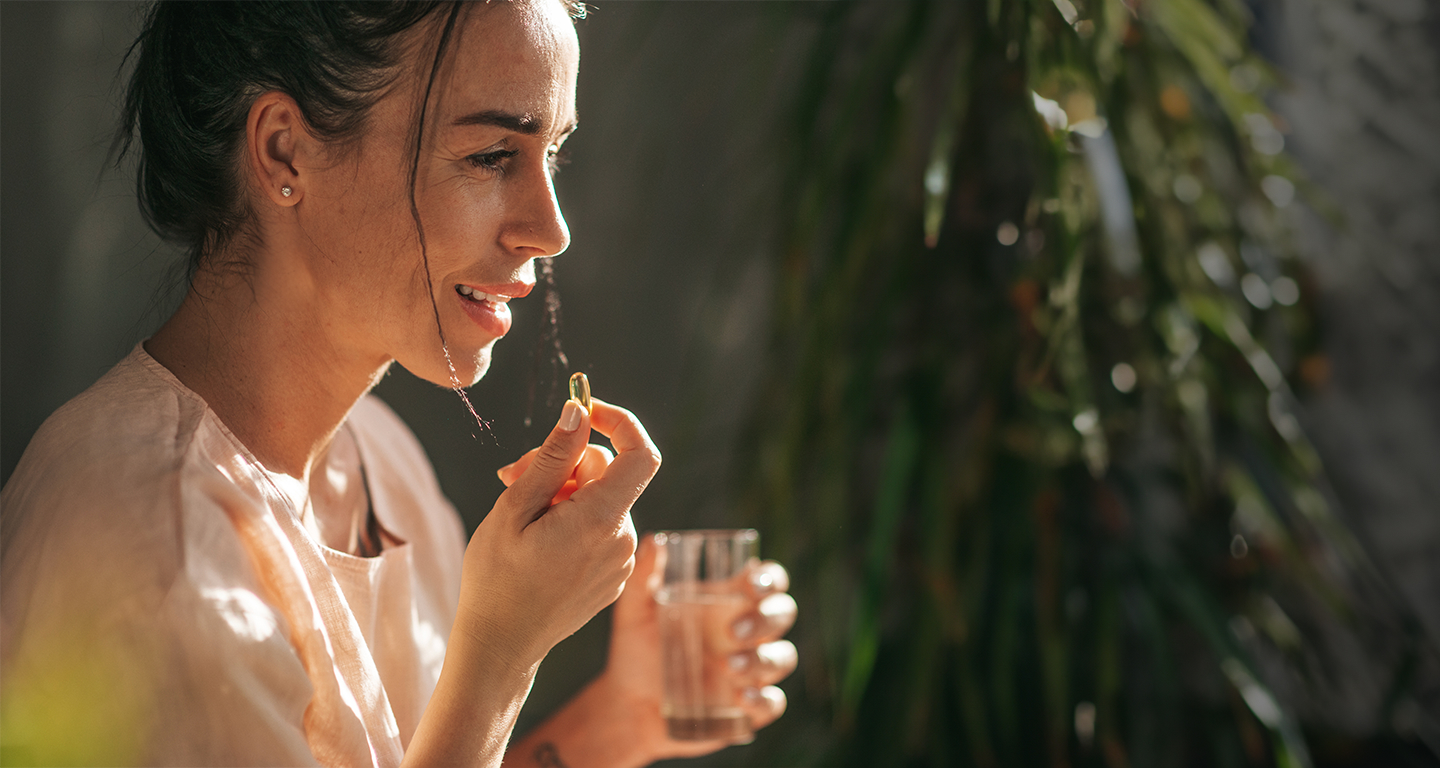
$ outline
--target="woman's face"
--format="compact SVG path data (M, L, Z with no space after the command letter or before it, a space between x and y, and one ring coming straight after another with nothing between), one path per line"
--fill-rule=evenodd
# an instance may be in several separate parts
M436 328L436 310L460 384L474 384L488 368L494 343L510 329L508 301L525 296L535 284L534 258L558 255L569 245L569 233L554 192L552 176L555 153L576 124L575 93L579 52L574 26L560 2L537 0L473 5L462 10L428 104L414 190L428 258L428 280L409 198L415 115L426 88L443 13L411 37L407 73L375 106L359 146L320 167L298 169L306 191L295 212L311 246L303 258L327 333L347 358L383 364L393 358L421 378L446 386L453 383Z

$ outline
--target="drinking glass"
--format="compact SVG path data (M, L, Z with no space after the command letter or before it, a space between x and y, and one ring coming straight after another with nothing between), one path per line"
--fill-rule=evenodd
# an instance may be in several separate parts
M662 568L663 579L657 594L664 689L661 707L671 738L688 740L719 739L742 742L754 736L748 717L738 704L739 692L729 680L728 660L739 648L730 631L731 624L748 609L751 601L743 586L747 566L757 561L759 536L754 529L712 529L657 532L657 566Z

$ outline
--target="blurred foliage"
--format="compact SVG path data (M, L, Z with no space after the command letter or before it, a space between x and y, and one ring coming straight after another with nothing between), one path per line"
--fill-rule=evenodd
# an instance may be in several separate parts
M1296 193L1296 175L1283 154L1283 127L1261 98L1276 76L1246 45L1247 10L1239 0L982 0L894 3L877 1L806 6L795 12L816 29L807 72L794 106L786 233L777 270L772 347L749 443L745 512L795 574L802 670L791 689L792 711L768 741L776 764L1020 766L1312 765L1301 725L1264 684L1255 649L1289 660L1302 679L1327 672L1311 645L1320 619L1358 626L1358 603L1383 604L1392 593L1337 518L1320 462L1295 415L1296 390L1323 385L1328 367L1317 350L1311 284L1289 249L1284 208ZM1401 691L1411 640L1394 659L1390 691Z

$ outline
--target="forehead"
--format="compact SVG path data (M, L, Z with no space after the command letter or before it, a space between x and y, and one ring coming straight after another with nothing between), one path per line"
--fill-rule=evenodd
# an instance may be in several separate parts
M440 98L432 104L438 115L437 127L463 124L466 117L474 114L500 112L529 118L543 134L559 132L574 121L574 89L578 71L579 47L574 25L559 0L503 1L464 6L455 28L446 61L435 85Z

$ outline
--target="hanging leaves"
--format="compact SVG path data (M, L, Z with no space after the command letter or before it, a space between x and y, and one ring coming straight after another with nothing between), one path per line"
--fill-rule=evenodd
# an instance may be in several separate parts
M1333 511L1321 464L1295 416L1295 362L1314 340L1312 316L1279 210L1293 193L1280 135L1261 98L1269 72L1246 48L1244 6L1222 0L958 0L896 4L877 0L828 6L795 108L788 199L794 203L777 273L772 349L748 447L746 512L791 567L803 615L795 633L803 663L789 713L768 735L780 763L828 765L1054 765L1311 764L1297 718L1265 684L1253 657L1257 641L1296 656L1308 641L1284 604L1301 593L1342 619L1355 619L1357 600L1384 603L1385 588ZM785 751L824 732L828 750Z

